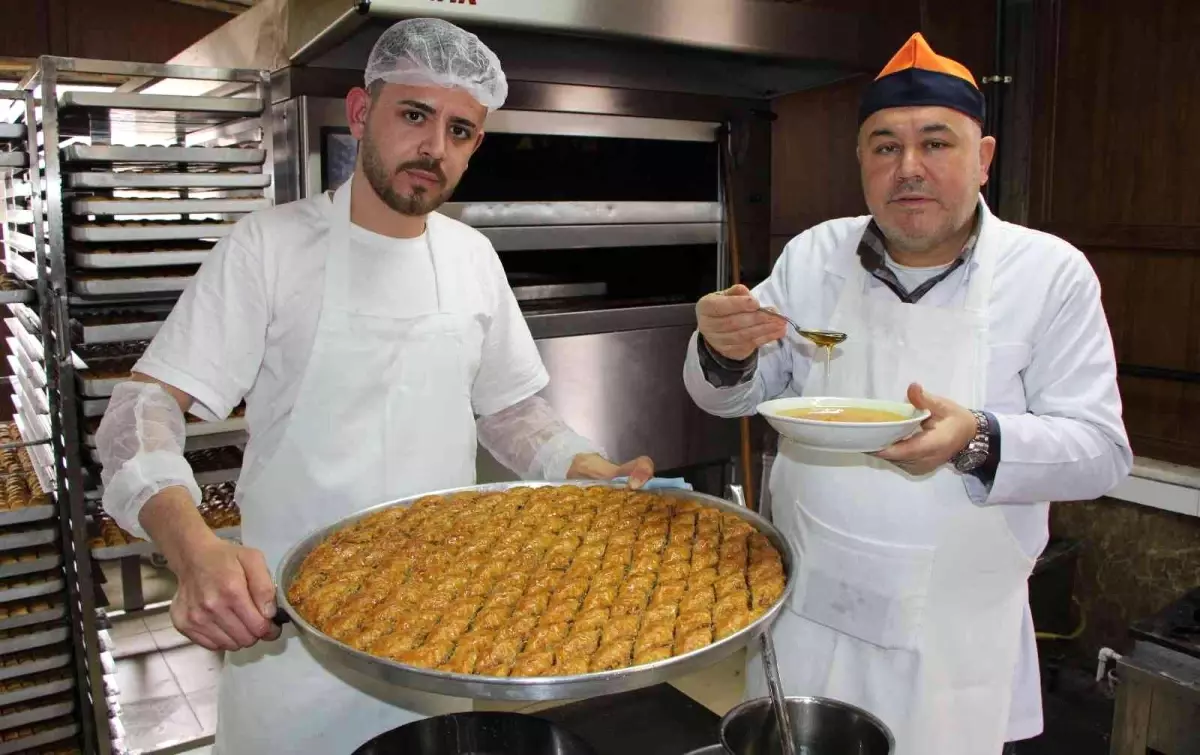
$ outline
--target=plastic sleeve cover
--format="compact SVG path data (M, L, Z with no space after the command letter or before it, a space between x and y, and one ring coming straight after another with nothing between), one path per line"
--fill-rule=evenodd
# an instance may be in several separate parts
M605 454L596 444L574 432L544 398L534 395L494 414L480 417L477 421L477 432L480 444L499 462L525 480L541 480L564 481L576 455L588 453Z
M185 440L185 419L179 403L158 383L129 381L116 385L97 433L97 449L102 467L103 507L122 529L136 537L151 539L139 522L140 509L157 493L171 486L184 486L198 505L202 496L194 475L183 455Z

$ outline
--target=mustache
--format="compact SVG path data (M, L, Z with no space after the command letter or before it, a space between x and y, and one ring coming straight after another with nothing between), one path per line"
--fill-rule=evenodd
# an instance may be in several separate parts
M396 174L408 170L418 170L431 173L437 177L440 183L444 184L447 180L442 168L441 160L427 159L419 159L401 163L396 170Z
M892 192L889 199L893 201L901 199L914 199L918 198L927 199L933 199L934 197L925 191L924 181L920 180L906 180L895 188Z

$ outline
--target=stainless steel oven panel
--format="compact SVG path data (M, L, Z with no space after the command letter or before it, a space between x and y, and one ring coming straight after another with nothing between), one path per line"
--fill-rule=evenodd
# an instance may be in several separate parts
M612 458L629 459L644 454L652 457L660 469L673 469L727 460L737 443L738 423L713 417L698 409L687 394L682 381L682 367L694 325L689 325L542 339L535 341L551 378L544 395L573 429L599 444Z
M484 131L492 133L644 139L668 141L715 142L720 124L708 122L566 112L506 110L500 110L488 116Z
M721 240L722 228L721 223L672 223L665 224L499 227L478 227L479 232L488 237L498 252L540 250L555 250L707 244L716 244Z
M504 227L515 226L633 224L664 223L720 223L722 219L721 204L716 202L563 202L448 202L438 209L440 213L475 227Z
M536 341L591 334L603 334L626 331L684 327L690 331L695 328L695 305L688 303L613 308L609 309L549 312L527 312L524 317L533 337Z

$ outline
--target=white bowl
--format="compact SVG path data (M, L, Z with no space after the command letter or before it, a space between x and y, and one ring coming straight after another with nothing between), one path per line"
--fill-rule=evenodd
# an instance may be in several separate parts
M909 403L870 399L825 397L778 398L759 404L757 410L778 433L800 445L816 450L851 453L870 453L879 451L915 433L930 415L928 410L919 411ZM901 421L883 422L837 422L784 416L780 412L808 408L860 408L877 409L898 414L908 418Z

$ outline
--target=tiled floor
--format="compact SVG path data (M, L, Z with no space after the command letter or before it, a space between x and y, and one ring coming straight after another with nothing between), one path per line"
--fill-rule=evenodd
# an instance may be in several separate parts
M143 618L134 618L115 621L112 631L117 662L117 679L120 689L121 721L125 728L127 743L132 750L146 752L214 735L216 724L216 687L221 665L221 656L191 643L171 626L169 614L162 612Z

